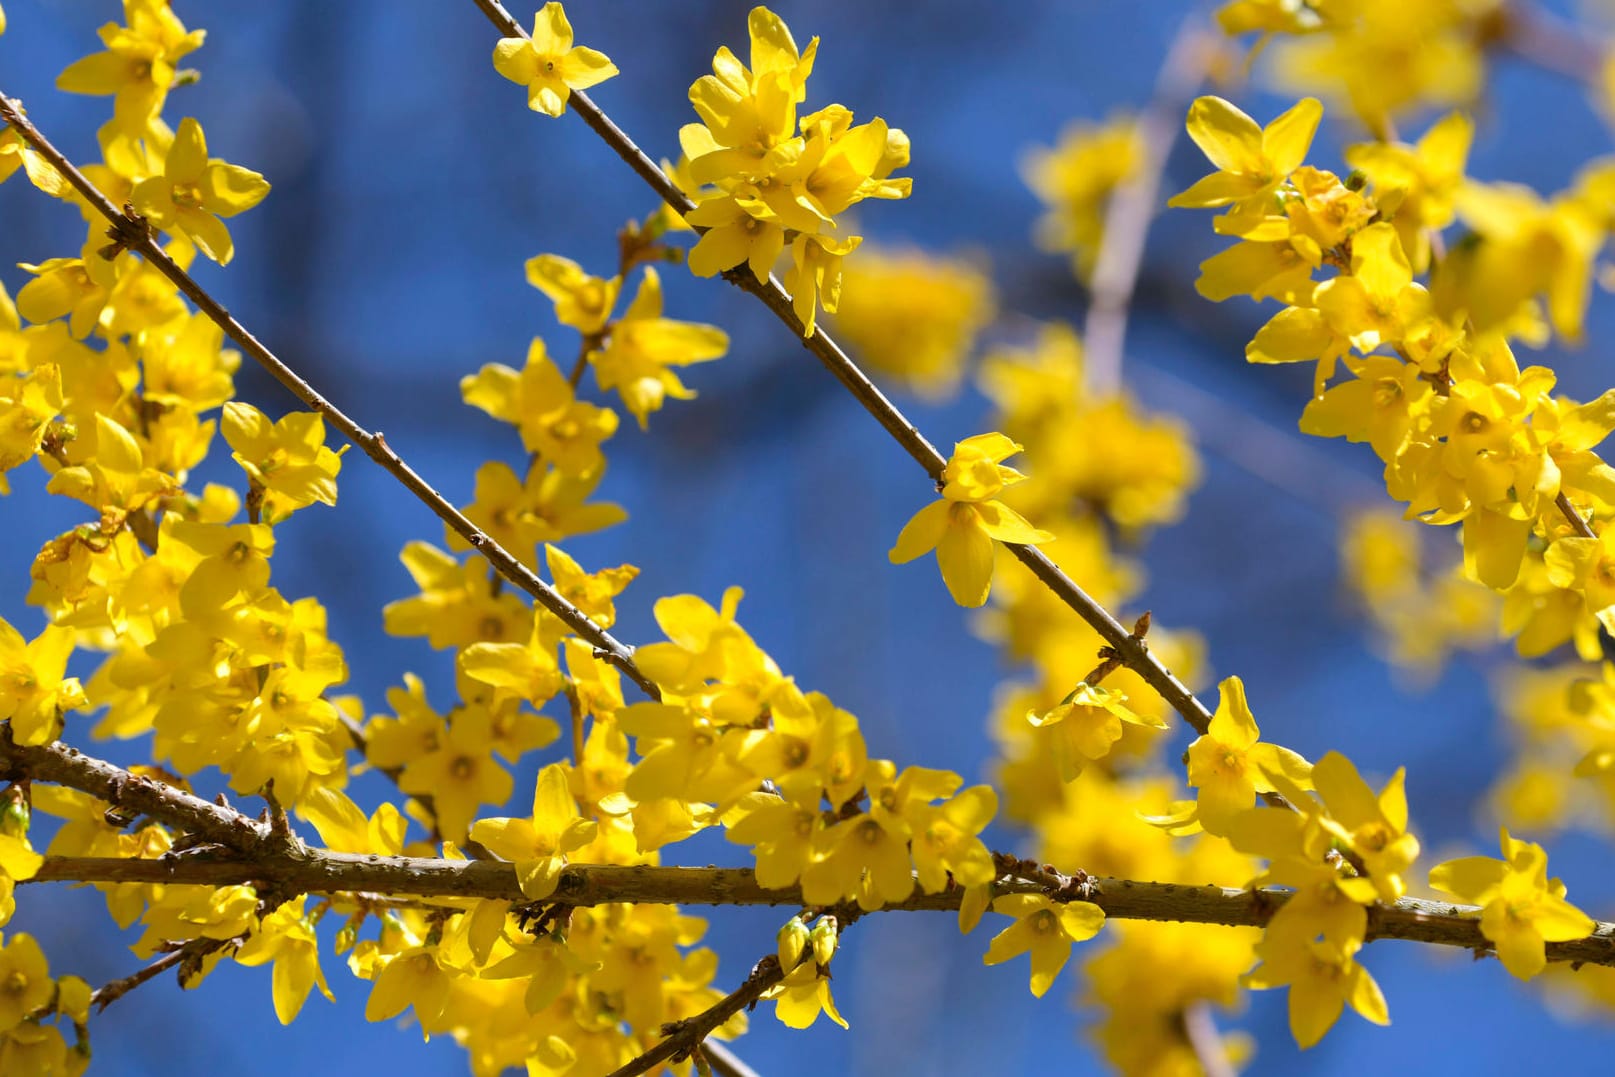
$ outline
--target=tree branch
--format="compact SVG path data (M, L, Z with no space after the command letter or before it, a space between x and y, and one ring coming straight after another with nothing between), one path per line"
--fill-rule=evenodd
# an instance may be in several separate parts
M159 883L212 885L267 884L284 893L326 894L364 892L432 898L484 898L524 903L513 865L508 862L376 856L310 849L300 854L285 852L175 856L147 860L89 857L48 857L30 882ZM574 864L564 868L552 901L574 907L627 903L715 906L737 905L804 906L799 887L772 889L758 885L752 870L743 868L631 866ZM1289 898L1288 891L1188 885L1093 877L1089 899L1113 919L1162 921L1262 927ZM1477 907L1406 898L1391 905L1370 905L1366 939L1399 939L1486 952L1494 947L1481 933ZM1615 966L1615 923L1599 923L1593 935L1578 941L1547 944L1548 960ZM885 905L880 912L957 911L964 891L956 888L933 894L915 892L905 900ZM995 885L998 893L1048 893L1047 881L1006 875Z

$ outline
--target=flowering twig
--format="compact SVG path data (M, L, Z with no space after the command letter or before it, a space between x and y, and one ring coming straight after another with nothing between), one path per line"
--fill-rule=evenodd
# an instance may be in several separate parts
M620 643L459 511L392 449L381 432L370 432L329 401L250 332L166 253L148 224L128 207L121 212L22 113L19 104L0 91L0 117L40 154L111 224L112 245L103 255L123 249L137 250L272 376L397 479L506 578L534 598L627 675L646 695L660 699L659 689L632 662L632 648Z
M791 297L774 277L759 282L746 266L723 273L728 282L757 297L798 339L935 482L940 479L946 461L915 425L883 394L821 326L811 337L803 337L804 326L793 310ZM1088 595L1037 547L1005 543L1006 548L1055 594L1083 618L1122 659L1196 730L1204 735L1213 716L1210 710L1105 608ZM682 215L695 208L693 203L628 136L580 90L572 90L567 107L593 129L669 206ZM495 0L472 0L504 37L529 37L527 31Z

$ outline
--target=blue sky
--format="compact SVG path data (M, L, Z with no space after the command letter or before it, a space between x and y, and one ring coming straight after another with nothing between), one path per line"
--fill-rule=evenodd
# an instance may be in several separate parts
M566 355L575 341L521 276L524 259L547 250L604 273L615 259L615 228L653 208L652 194L579 122L536 117L488 62L494 35L471 3L178 2L181 17L208 30L200 86L175 93L168 115L200 118L213 153L263 172L275 186L266 203L235 225L237 260L197 274L255 332L461 504L479 461L521 453L510 432L458 402L458 378L487 362L519 363L535 333ZM619 607L621 639L652 640L655 596L745 587L741 621L786 670L860 716L873 753L981 777L992 749L983 725L1005 669L927 568L891 569L884 554L904 520L930 496L926 479L768 314L734 288L667 271L669 315L719 324L732 334L731 355L688 374L700 397L654 416L648 436L625 422L600 494L629 508L629 523L567 545L588 566L635 562L643 572ZM1309 374L1245 366L1242 344L1269 313L1241 300L1213 308L1192 293L1193 266L1219 245L1204 214L1168 213L1153 230L1128 347L1129 378L1151 407L1183 411L1202 431L1205 478L1182 523L1149 542L1147 605L1160 623L1201 631L1216 675L1241 674L1267 737L1313 757L1338 748L1375 776L1406 765L1413 815L1428 851L1460 841L1490 851L1496 838L1476 802L1507 753L1486 685L1502 655L1457 660L1437 684L1415 695L1374 655L1338 581L1334 508L1303 492L1377 478L1366 449L1322 442L1282 459L1278 484L1246 467L1252 419L1292 437ZM824 37L808 103L839 101L905 128L913 140L914 197L862 214L872 239L988 254L1007 309L1081 322L1081 295L1062 260L1030 245L1038 204L1019 179L1019 160L1075 118L1098 119L1144 99L1186 4L1105 0L919 4L780 2L798 38ZM761 1009L742 1051L764 1074L1005 1072L1094 1066L1067 983L1033 1001L1021 966L982 968L983 937L960 939L948 917L871 917L836 961L835 993L853 1028L789 1034ZM1258 993L1231 1023L1258 1036L1257 1072L1585 1070L1615 1045L1607 1024L1565 1024L1495 964L1380 942L1365 957L1389 998L1394 1025L1377 1030L1348 1015L1318 1049L1300 1057L1287 1037L1282 992ZM453 1043L362 1018L366 989L327 955L337 1006L314 999L290 1030L273 1019L267 969L220 968L202 990L181 996L166 977L121 1001L95 1022L96 1074L468 1072ZM279 532L274 581L287 596L320 595L371 712L406 669L422 673L438 702L453 690L446 656L382 633L380 607L413 589L395 554L409 540L441 541L441 525L357 453L349 456L336 509L306 511ZM684 95L720 43L743 47L747 4L603 0L570 6L580 39L607 52L624 72L593 95L653 156L674 155L678 126L693 119ZM1553 190L1611 140L1574 85L1505 61L1481 115L1471 172ZM107 102L55 93L51 81L119 11L107 0L5 0L11 28L0 41L0 87L78 160L90 159ZM12 927L39 935L56 969L100 983L137 967L90 892L27 887ZM42 542L77 521L76 504L45 497L32 467L0 508L0 612L32 636L40 615L22 604L24 566ZM0 188L0 277L13 292L25 276L13 264L68 254L81 239L79 218L15 181ZM1615 886L1602 843L1577 835L1550 842L1554 869L1592 912L1615 913ZM772 943L776 914L748 911L712 919L723 982L736 983ZM944 407L901 401L939 447L979 430L986 403L969 393ZM1595 343L1576 354L1547 353L1568 392L1586 397L1615 382L1615 362ZM276 415L294 403L256 370L238 378L239 395ZM1201 161L1180 139L1164 187L1177 190L1202 173ZM1338 165L1337 145L1357 132L1330 118L1314 155ZM1251 89L1239 101L1265 119L1287 102ZM1595 303L1588 339L1610 339L1608 302ZM715 840L690 848L687 863L734 856Z

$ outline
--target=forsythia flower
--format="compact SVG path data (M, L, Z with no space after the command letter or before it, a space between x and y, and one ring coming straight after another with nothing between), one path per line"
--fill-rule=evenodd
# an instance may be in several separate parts
M324 419L315 412L292 412L273 422L252 405L234 401L224 404L221 424L224 437L234 451L233 458L246 471L256 490L261 491L263 519L272 524L288 517L293 511L318 501L329 506L336 504L336 477L341 465L341 457L350 446L334 452L324 445Z
M1357 939L1338 943L1316 939L1299 946L1290 938L1268 945L1266 940L1256 948L1262 963L1243 978L1245 985L1259 989L1288 986L1289 1020L1292 1033L1299 1047L1310 1048L1335 1024L1347 1002L1364 1018L1379 1025L1389 1025L1388 1006L1376 981L1353 957L1363 944Z
M233 240L220 218L233 216L257 205L271 189L261 174L209 157L203 130L194 118L183 119L167 152L162 174L148 177L135 186L130 197L135 207L160 229L188 237L204 255L223 265L233 258Z
M1270 770L1286 777L1303 788L1309 787L1311 766L1298 754L1273 744L1259 743L1259 730L1249 708L1242 682L1238 677L1228 677L1219 684L1219 705L1206 733L1191 744L1187 753L1188 784L1198 789L1197 817L1205 831L1222 837L1237 814L1251 807L1256 794L1275 791L1274 783L1263 772Z
M848 291L836 311L834 327L867 366L928 397L942 397L956 386L976 336L993 319L995 303L991 281L983 271L965 258L945 258L918 251L872 252L866 249L842 274Z
M1499 836L1503 858L1469 857L1445 862L1430 870L1430 886L1482 907L1480 917L1482 934L1494 943L1499 958L1511 974L1525 981L1533 978L1546 967L1545 942L1578 940L1591 934L1597 925L1590 917L1565 900L1566 887L1558 878L1550 879L1546 873L1547 855L1540 845L1513 839L1505 827Z
M660 278L654 268L647 267L636 296L621 319L612 324L605 348L589 354L601 390L616 389L630 412L634 414L643 430L648 424L648 414L662 408L665 398L688 399L695 397L671 368L716 359L728 351L728 334L711 325L678 321L663 317L663 294Z
M1011 894L994 899L992 910L1017 917L1016 922L993 938L984 957L984 965L995 965L1009 960L1024 952L1030 952L1031 969L1030 990L1036 998L1044 995L1069 958L1072 944L1095 937L1105 922L1104 912L1096 905L1086 901L1056 902L1041 894Z
M1159 729L1170 728L1166 720L1154 715L1140 716L1125 706L1127 696L1122 692L1082 682L1053 709L1042 714L1028 713L1027 719L1035 727L1051 735L1038 740L1051 746L1055 764L1063 781L1073 781L1087 762L1104 758L1122 734L1124 723Z
M1188 135L1218 169L1168 201L1169 207L1205 208L1232 205L1261 213L1263 200L1270 195L1303 163L1322 115L1322 104L1314 98L1304 99L1263 128L1241 110L1222 98L1207 96L1196 99L1188 113Z
M889 178L892 171L909 163L908 137L880 119L854 126L852 112L839 104L798 118L817 50L818 38L799 51L787 25L774 13L760 5L750 12L751 65L748 69L727 47L719 50L713 61L714 74L695 81L689 98L702 123L685 125L679 136L688 166L674 169L697 204L684 220L704 233L689 257L690 270L706 277L745 263L758 281L766 281L773 262L788 244L794 261L784 280L805 337L814 335L816 309L836 312L841 288L841 260L858 246L862 237L843 234L836 217L863 198L907 198L912 181Z
M1022 481L1026 476L998 462L1022 450L1021 446L999 432L973 436L957 444L942 473L942 498L918 511L904 527L888 556L892 564L906 563L935 548L943 579L955 601L962 606L980 606L986 601L990 589L996 540L1024 545L1054 541L1055 536L1034 526L995 497L1007 486Z
M284 1026L296 1018L313 987L317 986L328 1001L335 1001L320 967L318 957L318 940L312 923L304 912L305 895L284 904L264 918L248 939L235 954L235 960L242 965L256 966L273 961L272 984L273 1003L277 1017Z
M48 626L32 642L26 642L15 628L0 617L0 719L10 719L13 734L19 743L31 745L41 744L55 738L62 712L85 705L85 696L78 679L64 677L67 661L73 649L75 633L70 629L55 625Z
M590 48L573 45L573 31L561 4L552 1L536 14L531 37L502 38L497 44L493 54L494 67L503 77L527 87L530 109L555 117L562 115L572 91L586 89L617 75L619 69L603 54Z
M471 837L502 857L514 861L519 883L524 895L533 901L542 900L554 893L568 852L574 852L595 839L597 822L580 818L568 784L567 769L560 764L553 764L540 771L535 788L531 819L495 818L478 820L471 828Z

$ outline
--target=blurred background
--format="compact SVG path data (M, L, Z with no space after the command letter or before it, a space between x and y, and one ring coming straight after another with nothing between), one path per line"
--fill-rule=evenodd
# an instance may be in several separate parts
M204 79L172 94L166 115L200 119L213 154L262 172L275 187L263 206L232 223L238 257L226 270L201 262L196 276L258 335L459 504L468 501L477 464L522 455L511 430L459 402L458 379L491 361L519 366L534 334L568 358L576 342L522 275L526 258L551 251L609 276L619 226L654 209L653 196L581 122L537 117L488 61L496 35L472 3L180 2L179 16L209 38L187 61ZM981 781L993 749L985 727L995 687L1011 674L942 587L932 559L893 569L885 554L904 521L934 495L912 463L767 312L733 287L665 269L668 315L720 325L733 337L729 356L685 373L699 397L654 414L648 435L625 421L598 496L628 508L628 523L565 544L589 568L632 561L643 572L618 605L620 639L650 641L655 597L745 588L739 620L784 669L859 716L873 755L953 769ZM1181 522L1150 538L1143 609L1205 637L1212 676L1241 675L1265 737L1314 757L1338 748L1377 784L1402 765L1427 867L1451 848L1496 852L1483 797L1508 751L1489 689L1505 652L1485 649L1418 681L1382 662L1339 577L1339 521L1348 501L1385 502L1367 447L1301 439L1294 425L1309 392L1311 369L1245 366L1243 345L1275 308L1205 302L1192 290L1196 264L1223 246L1205 214L1174 210L1154 222L1139 278L1122 376L1146 407L1179 415L1194 429L1204 474ZM1017 315L1081 322L1086 299L1065 258L1031 242L1041 205L1024 183L1022 162L1074 120L1098 121L1146 102L1190 5L1173 0L1026 0L1013 4L778 0L799 42L823 35L807 107L838 102L906 129L913 143L911 199L861 206L860 229L872 242L974 257L990 267L1010 333ZM739 1052L765 1075L1088 1071L1102 1066L1084 1039L1071 970L1041 1002L1027 994L1024 963L983 969L984 934L962 940L950 917L895 914L862 922L835 963L835 993L851 1032L824 1023L793 1035L760 1008ZM1243 1014L1218 1019L1257 1037L1253 1073L1592 1071L1615 1049L1611 1025L1564 1018L1495 963L1384 941L1362 955L1388 996L1394 1024L1376 1029L1350 1014L1304 1057L1287 1035L1284 991L1253 993ZM182 996L168 976L135 992L94 1021L95 1074L469 1072L463 1052L445 1037L422 1048L416 1029L362 1020L368 989L324 954L337 1005L313 998L291 1029L274 1020L268 970L221 965L202 989ZM395 555L408 540L442 541L442 526L383 472L351 453L335 509L309 509L279 531L274 581L287 597L320 596L370 713L407 670L421 673L440 708L453 693L450 656L382 633L381 607L416 590ZM653 157L676 156L678 127L694 119L684 92L724 42L744 54L747 2L576 1L568 7L579 41L607 52L624 73L593 96ZM1477 115L1471 175L1557 190L1611 139L1581 84L1503 55ZM51 83L122 10L110 0L5 0L11 27L0 41L0 84L74 160L91 160L108 100L59 94ZM91 891L22 887L12 928L40 936L53 968L100 983L139 967ZM31 465L0 505L0 614L34 636L41 614L23 604L25 566L42 543L79 520L78 503L46 497ZM13 264L73 254L84 233L78 217L19 178L0 188L0 278L13 294L28 277ZM1554 871L1593 915L1615 916L1615 881L1603 836L1569 832L1547 841ZM1584 349L1529 357L1556 367L1564 390L1584 400L1615 383L1611 304L1594 300ZM723 955L718 984L735 985L774 941L775 911L716 914L707 941ZM988 404L971 388L946 406L897 397L940 449L982 429ZM1339 145L1363 135L1346 112L1330 109L1309 161L1340 170ZM256 369L243 368L237 395L278 416L294 402ZM1161 201L1207 171L1199 154L1180 137L1167 164ZM1261 122L1293 103L1256 82L1236 97ZM735 862L735 849L715 840L669 851L684 862ZM1609 8L1553 8L1608 31ZM204 476L240 482L217 450ZM107 745L108 756L132 760L139 747Z

